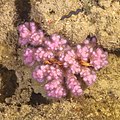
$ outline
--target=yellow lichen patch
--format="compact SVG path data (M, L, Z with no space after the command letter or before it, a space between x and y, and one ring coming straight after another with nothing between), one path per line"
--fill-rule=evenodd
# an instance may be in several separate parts
M9 50L7 49L8 47L6 45L0 44L0 64L3 60L8 59L9 55ZM6 53L7 53L7 54L6 55Z

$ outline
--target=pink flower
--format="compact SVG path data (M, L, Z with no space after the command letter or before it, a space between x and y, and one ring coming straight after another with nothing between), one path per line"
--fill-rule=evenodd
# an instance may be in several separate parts
M108 63L107 59L108 55L108 53L103 51L103 49L99 48L98 48L91 54L90 61L90 65L91 63L94 67L96 71L97 70L107 65Z
M66 82L68 88L74 96L78 96L82 94L83 92L83 90L82 90L80 82L76 79L78 78L74 76L75 75L69 74L68 75Z
M43 31L39 30L40 31L35 32L30 36L29 41L31 45L37 46L42 44L45 38L44 39L44 35Z
M35 49L28 48L24 50L23 58L24 64L31 66L35 63L34 57L34 53Z
M68 44L67 40L62 37L59 35L55 34L48 36L46 36L44 32L40 29L37 28L34 22L25 22L24 24L19 26L18 28L19 34L19 41L20 45L25 47L26 48L24 51L23 56L23 60L26 65L32 66L36 66L32 74L33 78L39 82L43 85L47 96L51 98L59 99L66 96L69 92L70 93L74 96L80 96L83 92L81 81L77 78L81 78L85 83L88 86L92 85L96 80L96 70L102 68L108 64L108 59L107 61L108 53L106 52L101 48L97 45L97 40L95 36L86 39L80 44L72 46L73 45Z

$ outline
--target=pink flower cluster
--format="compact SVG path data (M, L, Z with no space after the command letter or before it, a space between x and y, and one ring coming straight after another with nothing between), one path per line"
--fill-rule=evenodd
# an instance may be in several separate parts
M95 36L85 39L82 43L75 46L72 46L68 44L67 40L62 37L59 35L55 34L48 36L40 29L37 28L34 22L26 22L18 27L19 35L19 44L22 46L26 46L26 48L24 51L23 56L23 60L26 65L31 66L36 65L36 67L33 72L32 74L33 78L39 82L44 85L44 88L46 92L46 95L51 98L56 98L58 99L64 97L69 93L70 93L75 96L80 96L83 92L81 85L80 79L81 79L89 86L93 84L96 80L96 75L95 71L100 69L107 65L108 63L107 59L108 55L108 53L104 51L101 47L98 46L97 41ZM79 75L79 79L78 78Z

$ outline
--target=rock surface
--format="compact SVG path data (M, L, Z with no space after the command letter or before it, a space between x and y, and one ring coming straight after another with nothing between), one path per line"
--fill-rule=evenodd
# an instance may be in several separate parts
M53 0L25 0L23 3L22 0L0 0L0 12L1 16L0 23L0 116L1 120L16 120L20 119L45 120L59 120L57 119L66 120L84 120L94 120L98 119L107 120L120 120L120 81L120 41L120 4L119 0L111 1L113 0L100 0L97 3L96 0L74 0L74 2L71 0L63 0L59 1ZM22 52L22 48L18 44L18 39L17 26L21 23L33 20L38 23L42 28L50 34L58 33L68 38L70 42L77 43L81 42L88 35L96 35L101 45L108 50L109 54L109 65L105 68L99 71L97 81L92 87L86 89L84 95L78 98L69 98L59 101L50 101L43 97L40 93L45 91L41 91L39 83L31 79L31 72L30 68L25 66L22 61L21 56ZM75 11L82 6L84 11L63 20L59 20L63 15L68 15L70 11Z

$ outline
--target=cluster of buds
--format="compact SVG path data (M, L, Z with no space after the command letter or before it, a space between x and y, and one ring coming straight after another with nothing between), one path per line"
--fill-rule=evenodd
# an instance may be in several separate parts
M22 46L26 46L24 50L23 57L24 64L28 65L29 66L33 66L35 63L36 67L32 73L33 78L45 86L44 87L47 97L59 99L66 96L69 92L70 93L74 96L79 96L83 93L83 89L81 87L81 79L87 85L89 86L93 84L96 80L96 75L95 71L96 71L102 68L108 64L107 57L108 57L108 53L103 50L97 43L97 40L95 36L87 38L82 43L75 46L68 44L68 41L59 35L55 34L48 36L40 29L38 29L34 22L25 22L25 23L21 25L18 27L19 35L19 44Z

